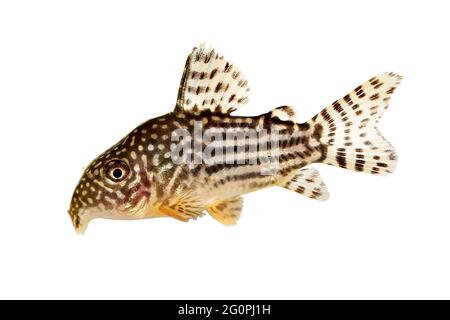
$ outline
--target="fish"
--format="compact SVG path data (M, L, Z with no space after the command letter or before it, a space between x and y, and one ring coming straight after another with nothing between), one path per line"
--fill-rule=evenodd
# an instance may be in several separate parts
M216 220L226 226L236 225L243 208L243 195L265 188L277 186L320 201L328 199L329 193L318 171L310 165L323 164L381 176L394 172L398 157L394 148L377 129L377 125L402 77L396 73L388 72L373 77L327 107L305 122L298 122L296 109L291 106L280 106L258 116L239 116L231 114L248 103L250 91L248 81L240 69L213 49L201 45L192 49L188 56L182 76L175 105L172 111L143 123L135 128L121 140L101 154L87 166L74 191L70 202L69 215L77 233L84 233L90 221L96 218L127 220L168 217L185 222L199 218L207 213Z

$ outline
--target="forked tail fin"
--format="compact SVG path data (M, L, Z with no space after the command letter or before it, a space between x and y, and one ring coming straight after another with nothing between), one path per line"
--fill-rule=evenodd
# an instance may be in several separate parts
M322 156L317 162L333 165L352 170L384 175L394 171L397 160L394 148L381 134L376 127L378 120L387 108L391 96L401 80L401 76L391 73L384 73L367 81L342 98L338 100L315 116L308 122L314 129L313 135L320 140L323 152Z

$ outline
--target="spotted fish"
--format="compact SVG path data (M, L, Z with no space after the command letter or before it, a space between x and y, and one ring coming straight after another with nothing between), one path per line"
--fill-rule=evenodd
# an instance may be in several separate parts
M314 163L322 163L361 172L383 175L393 172L397 158L393 146L381 135L376 126L401 78L393 73L385 73L370 79L324 109L307 122L301 123L296 120L296 111L290 106L278 107L265 114L250 117L234 116L230 114L247 103L250 91L247 80L239 69L213 50L200 46L189 54L182 77L175 107L173 111L141 124L113 146L99 156L88 166L75 189L68 213L77 232L83 233L91 219L98 218L117 219L137 219L157 217L170 217L183 221L199 218L205 211L224 225L234 225L239 220L243 204L243 194L272 186L279 186L296 192L312 199L323 200L328 199L328 192L317 170L309 166Z

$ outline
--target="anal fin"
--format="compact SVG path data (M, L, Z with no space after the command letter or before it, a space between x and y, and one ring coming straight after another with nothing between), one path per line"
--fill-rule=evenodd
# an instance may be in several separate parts
M238 220L239 220L243 205L243 197L237 197L230 199L226 200L210 205L207 209L208 213L215 219L221 223L228 226L232 225L236 225Z
M326 187L317 170L313 168L301 168L293 178L282 185L281 186L289 190L294 191L310 198L323 201L328 199L329 195Z

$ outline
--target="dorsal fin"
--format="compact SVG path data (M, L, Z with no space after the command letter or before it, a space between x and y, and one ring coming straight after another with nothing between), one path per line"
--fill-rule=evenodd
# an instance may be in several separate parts
M247 103L249 94L249 89L247 81L238 68L226 60L212 49L207 49L202 45L198 48L194 48L187 59L180 85L175 113L185 112L192 113L196 113L208 110L212 112L228 114Z
M297 113L295 109L293 107L289 106L282 106L274 109L270 111L270 114L271 118L276 118L282 121L289 121L296 122L297 120Z

